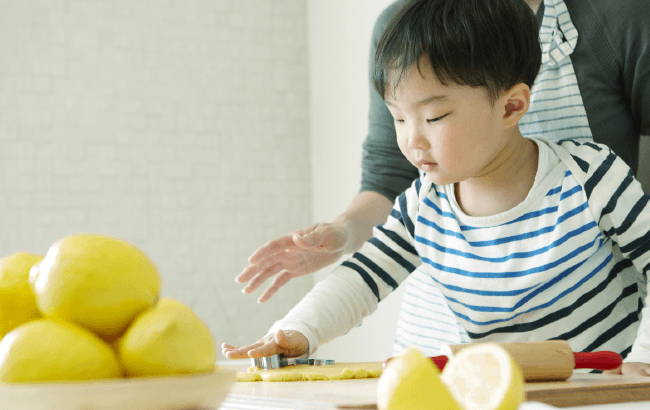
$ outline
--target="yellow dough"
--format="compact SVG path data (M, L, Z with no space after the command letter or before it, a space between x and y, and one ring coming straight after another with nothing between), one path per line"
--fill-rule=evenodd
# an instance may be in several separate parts
M319 366L303 365L298 365L288 366L277 369L265 370L255 367L248 368L248 372L237 372L237 382L254 382L258 381L271 382L305 381L354 379L373 378L378 378L381 374L383 370L383 362L359 362L357 363L337 363L333 365L323 365Z

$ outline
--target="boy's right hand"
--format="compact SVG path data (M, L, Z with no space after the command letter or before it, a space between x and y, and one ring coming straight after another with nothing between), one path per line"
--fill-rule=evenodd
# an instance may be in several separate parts
M252 344L246 345L241 347L237 347L224 343L222 345L222 352L225 357L230 359L253 358L267 357L276 354L281 354L286 358L290 358L302 356L309 351L309 343L306 337L302 333L291 330L286 331L278 330L275 334L269 335Z

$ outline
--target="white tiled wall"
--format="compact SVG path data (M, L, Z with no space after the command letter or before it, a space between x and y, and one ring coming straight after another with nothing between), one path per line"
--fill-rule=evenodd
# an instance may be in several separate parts
M255 340L311 287L311 278L294 281L264 306L254 303L258 295L243 296L234 280L252 251L271 238L311 223L310 160L305 0L91 0L0 0L0 255L20 250L43 253L60 236L82 231L111 234L132 242L150 255L163 276L163 295L177 298L190 305L211 326L218 342L245 343Z

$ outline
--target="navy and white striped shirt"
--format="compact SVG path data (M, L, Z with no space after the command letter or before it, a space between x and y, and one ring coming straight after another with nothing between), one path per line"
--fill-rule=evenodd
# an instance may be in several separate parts
M273 331L279 328L301 331L310 341L310 354L322 343L345 333L376 309L377 304L418 267L429 276L430 284L440 290L451 310L472 341L492 341L507 342L558 339L567 340L575 351L613 350L627 356L626 361L650 362L650 327L646 324L639 329L646 290L645 276L650 260L650 196L644 193L628 166L606 147L593 143L580 144L572 140L557 144L542 140L534 140L539 146L539 164L534 185L524 201L509 211L488 217L471 217L463 213L456 202L452 186L436 186L424 175L399 197L386 223L377 227L373 238L310 292L285 318L274 325Z

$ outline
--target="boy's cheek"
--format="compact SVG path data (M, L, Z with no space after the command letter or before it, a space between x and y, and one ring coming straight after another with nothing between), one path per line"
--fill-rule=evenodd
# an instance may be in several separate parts
M410 154L410 150L408 147L408 143L406 137L400 135L398 131L397 138L397 142L400 149L400 150L407 159L411 162L413 162L411 157Z

